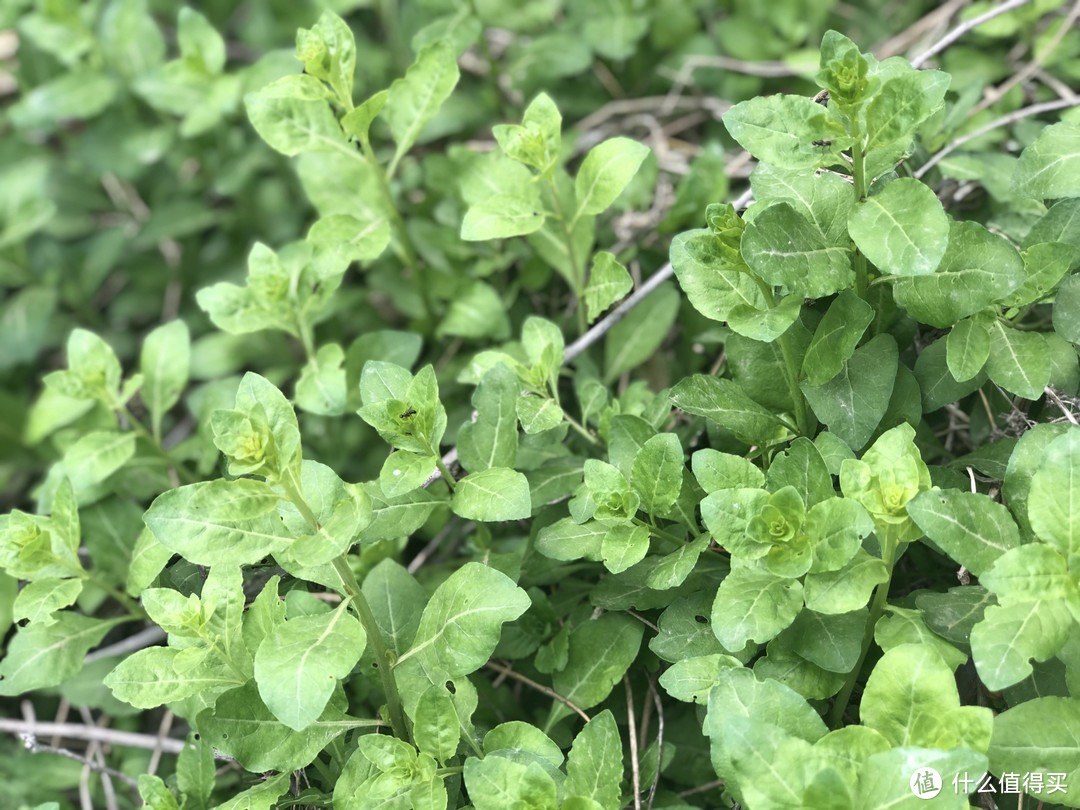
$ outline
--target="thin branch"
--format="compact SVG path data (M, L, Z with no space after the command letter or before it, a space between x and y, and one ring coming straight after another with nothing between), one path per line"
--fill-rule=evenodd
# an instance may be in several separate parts
M1021 69L1015 73L1007 80L997 87L988 89L984 98L967 113L969 118L1000 100L1010 89L1031 77L1038 71L1061 42L1066 34L1073 29L1075 23L1080 13L1080 0L1076 0L1063 23L1042 50L1037 54Z
M575 712L587 722L591 719L585 712L569 700L551 689L506 666L489 660L484 666L503 675L513 678L530 687L562 703Z
M654 800L660 776L663 760L664 732L664 716L663 705L657 690L655 682L651 676L649 682L649 691L652 697L657 716L657 745L656 768L652 783L650 787L649 796L647 804L648 810L652 810Z
M920 179L932 168L945 157L964 144L980 137L1000 127L1010 125L1029 117L1052 111L1078 106L1080 100L1074 99L1058 99L1022 108L999 118L980 128L956 139L933 155L930 159L913 173L914 179Z
M137 789L137 782L133 778L122 772L101 765L75 752L62 748L40 743L33 734L23 733L19 735L27 749L32 753L50 753L71 759L94 771L105 774L122 781L131 787Z
M1032 0L1010 0L983 14L962 23L954 28L937 42L910 62L913 67L919 67L934 56L944 50L954 42L966 34L988 21L1007 12L1027 4Z
M1054 388L1047 386L1044 390L1045 395L1061 410L1067 420L1074 425L1080 425L1076 417L1062 399Z
M879 60L904 53L920 39L929 35L937 28L946 24L957 11L970 4L971 0L950 0L950 2L936 8L913 23L905 30L891 37L884 43L873 49L874 54Z
M155 626L143 630L121 641L107 647L101 648L90 653L84 658L84 664L88 664L96 660L109 657L124 655L149 647L166 638L166 633L159 627Z
M635 810L641 810L640 783L640 768L637 735L637 726L633 701L633 695L628 676L624 674L623 679L626 696L626 704L631 761L633 806Z
M51 736L109 743L113 745L153 750L160 745L163 752L171 754L179 754L184 745L184 741L170 738L161 740L156 736L74 723L32 722L7 718L0 718L0 732L6 732L22 736ZM229 757L217 756L218 759L232 761Z

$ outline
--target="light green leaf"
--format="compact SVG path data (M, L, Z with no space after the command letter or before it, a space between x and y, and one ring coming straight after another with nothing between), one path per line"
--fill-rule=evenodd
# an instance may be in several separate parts
M8 109L7 116L16 129L51 129L61 122L76 119L90 119L104 111L112 102L118 90L118 84L115 78L93 70L82 69L62 74L57 78L37 86Z
M613 573L619 573L642 561L649 549L649 531L647 527L633 524L628 520L605 520L599 521L607 526L607 531L602 541L600 555L606 568Z
M501 624L517 618L530 607L531 601L527 594L502 573L481 564L470 562L459 568L437 588L422 615L414 645L398 659L398 663L417 655L423 665L445 671L452 677L473 672L487 661L499 640Z
M575 193L578 204L573 219L574 223L583 215L599 214L610 206L629 183L650 151L647 146L625 137L616 137L604 141L592 148L586 156L575 178Z
M593 717L576 735L567 760L565 791L568 795L586 797L595 801L605 810L618 807L623 770L623 755L621 738L611 710L605 710Z
M609 332L605 342L605 368L604 379L608 384L624 372L635 368L650 358L664 341L678 314L681 298L674 286L669 283L663 283L625 318L618 322Z
M1060 286L1055 295L1053 313L1053 324L1056 333L1066 340L1076 344L1080 344L1080 275L1070 275Z
M769 163L759 163L751 174L750 181L755 199L767 205L779 201L786 201L819 232L828 245L840 244L849 239L847 231L848 216L855 203L850 184L840 176L831 172L817 172L810 170L786 170Z
M26 619L30 625L39 623L44 625L53 624L56 620L52 613L72 604L83 589L83 581L77 578L65 579L49 577L30 581L20 590L11 607L11 619L16 622Z
M784 287L792 294L814 298L824 297L853 285L855 279L851 261L851 248L845 244L830 245L818 230L812 225L787 202L780 202L769 206L748 225L742 239L742 255L749 266L763 279L770 284Z
M1068 243L1064 241L1041 242L1028 245L1021 253L1024 263L1024 282L1015 290L1001 302L1008 306L1023 306L1045 298L1077 262L1080 257L1080 246ZM1073 322L1064 317L1055 328L1064 338L1069 334L1076 335L1075 331L1067 331ZM1059 287L1054 301L1068 301L1070 292L1066 292L1066 298L1062 299L1062 291ZM1061 311L1065 316L1072 309L1073 305L1069 304ZM1070 283L1075 289L1077 282L1066 279L1066 283Z
M523 430L527 434L538 434L556 427L562 423L564 414L562 408L551 399L543 396L524 393L516 399L516 411Z
M801 388L817 418L854 450L862 448L873 434L888 407L896 377L898 350L895 340L889 334L880 334L854 352L839 374L820 386L814 386L805 381L801 384Z
M150 647L136 652L125 658L107 675L103 683L111 689L116 698L138 708L149 709L165 704L176 702L195 695L236 687L239 683L236 674L229 671L219 662L209 660L191 669L179 672L176 665L181 650L167 647Z
M445 42L439 42L423 49L404 77L394 81L390 88L384 111L396 144L396 150L390 166L396 166L402 157L416 142L422 130L433 118L456 86L460 76L454 51L451 45Z
M968 661L968 656L926 627L922 611L886 606L886 614L879 619L874 628L874 640L885 652L902 644L913 644L926 645L935 650L953 672Z
M476 411L476 420L467 422L459 429L457 441L459 461L467 471L476 472L494 467L513 467L517 456L518 440L516 402L521 388L515 374L504 364L498 363L485 373L472 397L472 404Z
M755 311L766 308L765 297L738 253L724 248L720 240L708 229L683 231L672 240L670 258L675 274L690 303L704 316L713 320L726 321L731 310L741 304Z
M850 143L841 124L830 115L826 109L806 96L777 94L772 96L760 96L738 103L724 114L723 121L729 132L736 141L760 160L784 169L804 169L841 163L840 154Z
M473 339L490 338L501 340L508 338L510 334L510 326L505 304L501 295L492 285L483 282L475 281L463 285L450 303L446 315L439 325L436 333L439 337L446 335Z
M204 70L210 74L219 74L223 71L226 61L226 47L224 39L209 20L195 9L185 6L178 12L177 41L182 59L197 68Z
M884 273L907 276L933 273L945 254L949 232L949 222L941 203L930 187L915 179L901 178L890 183L879 193L857 204L848 217L849 232L858 249Z
M19 628L7 646L6 655L0 663L0 696L14 696L36 689L57 686L78 673L82 668L84 659L89 649L98 643L119 620L101 620L68 611L57 613L56 621L50 624L37 623Z
M822 614L809 609L801 611L789 627L777 637L778 641L800 656L827 671L846 674L855 666L860 655L863 635L868 617L868 612L865 606L852 611L838 614Z
M643 625L628 616L617 613L605 613L597 619L586 621L574 628L570 636L569 656L567 666L553 675L552 682L554 690L582 710L587 710L603 701L626 672L638 654L643 634ZM560 702L554 702L547 723L548 729L561 718L570 714L571 710Z
M660 676L659 681L669 695L681 701L707 705L709 692L718 682L719 671L724 668L742 666L741 662L732 656L724 654L712 654L686 658L675 663Z
M892 286L896 302L907 310L910 316L924 323L940 328L947 328L963 318L973 314L1006 297L1020 286L1024 278L1023 262L1015 248L1007 241L974 222L952 221L946 250L935 272L928 275L899 277Z
M536 539L536 549L543 555L552 559L567 561L583 558L600 562L602 543L609 530L602 522L591 520L580 525L571 518L567 517L541 529Z
M1080 699L1059 697L1037 697L1010 708L995 717L993 740L988 752L991 770L995 773L1018 773L1030 775L1028 779L1034 784L1033 775L1042 775L1041 783L1045 788L1051 784L1052 779L1065 788L1064 792L1054 789L1051 801L1065 805L1080 804Z
M339 416L345 413L346 391L346 371L344 367L345 354L340 344L330 343L319 348L314 358L306 364L296 385L295 398L297 406L310 413L327 416Z
M1080 560L1080 432L1074 427L1048 444L1043 453L1038 469L1032 477L1027 498L1027 514L1032 528L1038 537L1051 545L1068 560L1070 569L1075 571Z
M1065 121L1045 127L1040 134L1021 154L1014 171L1012 186L1013 192L1038 199L1080 197L1080 125Z
M538 230L544 225L545 216L536 201L512 195L496 195L471 206L467 211L462 223L460 238L467 241L480 241L505 238L530 234Z
M1046 661L1056 654L1066 642L1074 624L1074 620L1064 600L1052 599L988 607L981 621L972 628L970 638L972 657L981 680L989 689L1000 690L1020 682L1032 674L1031 659Z
M662 433L648 439L636 455L633 463L630 482L641 497L642 507L651 514L661 513L675 503L681 490L684 464L682 447L678 437L672 433Z
M136 438L133 432L104 431L87 433L67 449L62 463L64 472L77 493L82 493L101 483L118 470L134 455Z
M140 369L144 380L141 396L144 403L150 411L154 435L160 435L163 415L178 402L188 382L190 363L190 335L186 322L178 319L154 329L144 340L140 358Z
M196 729L219 751L234 758L246 769L253 772L272 771L288 771L306 767L330 741L352 729L377 725L379 721L353 719L345 713L348 702L342 688L337 688L319 719L299 733L278 721L262 702L255 681L249 681L246 685L230 690L219 697L214 706L201 712L195 722Z
M379 257L390 242L390 227L387 217L381 216L368 220L362 220L353 215L345 213L337 213L321 217L309 229L306 239L315 247L317 256L323 254L334 254L344 262L369 262Z
M1045 339L1040 333L1017 330L996 319L989 326L991 347L986 364L986 370L989 378L1010 392L1033 401L1041 398L1050 376L1050 361Z
M434 684L422 694L416 707L413 736L420 751L429 754L440 762L446 762L456 754L460 738L459 722L452 698L445 686L441 684Z
M744 305L736 305L729 313L728 324L732 330L743 336L766 343L774 341L786 332L799 317L804 301L803 295L789 295L781 299L776 306L762 310L751 309Z
M328 83L334 90L340 102L351 106L353 82L356 65L356 46L353 32L342 18L332 11L328 10L323 12L313 29L298 29L297 34L297 44L296 57L303 62L307 73Z
M183 556L192 563L204 565L248 565L256 563L272 552L286 549L291 539L275 510L280 497L265 483L244 479L231 481L221 479L185 486L165 492L153 502L143 518L157 540L166 548Z
M984 321L973 318L966 318L959 322L950 330L946 343L946 359L950 373L956 380L961 382L974 378L982 369L990 353L991 343L990 333Z
M750 443L760 443L775 436L782 425L773 413L752 400L739 385L730 380L704 375L693 375L682 380L671 389L671 399L675 406L688 413L705 417L730 430L738 437Z
M738 488L759 488L764 485L765 477L760 468L744 458L710 448L704 448L693 453L691 460L691 466L695 477L707 494L719 489Z
M860 777L854 807L896 810L921 810L929 806L942 810L967 810L970 806L967 794L955 792L948 775L968 774L972 778L983 775L988 767L987 757L963 747L948 751L911 746L905 746L874 754L867 759L860 769ZM912 775L923 772L927 769L933 769L942 776L940 781L941 791L928 805L927 800L914 793L911 788Z
M257 132L273 149L287 156L293 156L306 151L330 151L351 152L335 116L326 100L297 98L287 77L244 97L249 119Z
M588 323L593 322L601 313L628 293L634 286L629 274L611 252L601 251L594 256L593 263L584 293Z
M1005 506L980 493L936 489L916 495L907 505L908 514L927 535L952 558L969 569L974 574L981 577L999 557L1022 542L1018 528L1009 511Z
M531 501L528 482L524 474L506 467L493 467L469 474L457 482L451 503L451 507L455 514L468 519L482 521L495 521L518 520L529 517L531 513Z
M876 665L867 682L860 708L862 723L880 732L895 746L915 745L930 748L948 749L964 747L983 752L989 746L992 730L993 714L989 708L974 706L961 706L953 672L934 649L925 644L905 644L888 650Z
M390 498L399 496L421 487L434 472L436 468L437 457L428 454L416 453L402 450L393 453L387 457L380 471L379 482L383 494Z
M301 616L277 625L263 641L254 657L255 677L261 699L279 721L297 731L302 731L316 721L324 711L339 680L346 677L358 661L365 647L366 636L358 620L347 611L348 603L344 602L333 612L320 615Z
M822 614L841 614L856 610L868 603L875 587L888 579L888 569L884 562L859 548L851 559L841 568L834 570L808 573L804 580L804 597L807 608Z
M776 576L768 572L751 568L739 568L732 571L721 584L712 607L711 622L714 634L727 650L740 650L751 640L760 643L770 640L791 624L803 606L803 586L798 580Z

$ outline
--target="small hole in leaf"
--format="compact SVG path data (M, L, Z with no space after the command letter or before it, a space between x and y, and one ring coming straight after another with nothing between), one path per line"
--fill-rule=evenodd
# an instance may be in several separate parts
M446 688L451 694L456 694L456 689L452 681L449 680L444 683Z
M197 733L196 733L193 738L195 741L199 741L201 738L199 734Z
M224 740L228 739L228 734L227 732L223 732L220 737Z
M697 623L708 624L708 619L701 615L695 615L694 619Z

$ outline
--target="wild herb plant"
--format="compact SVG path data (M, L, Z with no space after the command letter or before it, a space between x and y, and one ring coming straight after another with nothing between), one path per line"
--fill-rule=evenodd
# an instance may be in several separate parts
M616 235L610 212L649 198L657 155L621 133L574 143L559 105L528 76L538 45L503 75L482 29L513 24L496 3L475 1L417 30L412 63L382 89L357 94L357 60L377 61L333 10L295 37L302 74L279 69L225 71L227 44L207 17L186 8L177 17L178 59L120 60L108 43L162 35L140 2L107 4L100 42L82 29L98 9L29 12L18 30L73 71L24 96L7 115L24 132L102 112L122 89L176 119L160 137L198 138L240 103L259 137L292 163L317 217L301 239L296 221L252 238L243 279L192 269L196 303L219 333L192 315L153 327L137 346L77 327L20 426L25 447L46 446L36 485L0 517L0 625L12 628L0 666L0 695L101 711L137 732L160 706L190 733L157 776L142 758L88 759L111 806L136 806L112 781L127 779L154 810L261 807L545 809L966 807L979 785L996 785L1000 807L1073 806L1080 800L1080 363L1080 127L1075 116L1017 131L1021 150L960 150L978 92L950 90L951 75L896 56L878 60L836 30L823 34L815 80L820 92L753 95L723 113L725 131L755 159L749 208L726 201L714 153L699 156L656 231L671 233L669 263L642 285L640 268L657 253ZM675 10L616 3L598 21L570 2L561 30L540 35L547 11L530 2L520 28L611 60L630 60L649 26ZM8 211L0 241L12 280L75 246L27 240L55 215L43 185ZM501 118L487 152L439 140L466 131L460 59L478 41ZM7 319L49 319L58 295L40 278L6 302ZM989 196L979 218L949 207L948 179L983 184ZM32 360L48 341L42 324L22 327L14 359ZM761 22L751 4L735 4L724 47ZM182 231L147 229L142 248L175 257ZM767 50L780 55L822 22L773 30ZM407 53L390 10L384 71ZM1030 29L1051 4L999 18ZM931 768L942 791L925 806L916 789ZM75 105L59 115L44 102L58 94ZM221 233L219 259L239 241ZM957 420L969 446L956 452Z

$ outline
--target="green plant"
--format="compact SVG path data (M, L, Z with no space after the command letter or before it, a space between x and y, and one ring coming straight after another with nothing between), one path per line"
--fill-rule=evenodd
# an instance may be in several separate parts
M422 4L447 15L424 26L384 4L379 18L394 46L379 60L333 10L296 34L300 73L268 69L245 78L226 71L225 41L201 14L178 10L178 56L139 78L118 66L79 78L110 86L107 101L40 122L30 94L7 112L21 132L104 111L125 85L187 139L216 129L196 95L222 96L222 116L241 103L260 138L292 164L317 216L302 239L295 219L247 249L244 279L194 270L196 310L148 329L136 349L84 325L67 333L66 367L46 372L20 441L43 475L0 521L0 626L15 626L0 664L0 693L99 709L133 725L163 705L191 730L160 777L138 757L86 765L132 785L154 810L249 807L564 808L739 806L747 809L921 807L917 778L933 768L945 784L928 806L963 807L991 772L1003 807L1022 807L1021 794L1071 807L1080 797L1080 440L1079 127L1074 112L1047 126L1025 116L1072 104L1068 98L1025 107L1003 87L991 131L1014 123L1021 151L960 148L986 135L979 95L899 56L877 60L835 30L825 31L812 77L823 92L762 95L758 84L722 115L727 134L758 161L749 179L753 206L725 202L716 153L702 152L647 237L625 238L612 214L649 205L659 157L624 134L566 131L556 98L535 84L573 76L555 65L533 71L491 51L485 26L536 35L520 57L528 65L556 46L635 66L647 29L689 48L697 30L669 4L614 3L597 23L583 3L568 3L556 31L539 33L561 3L529 2L518 17L479 1ZM109 36L144 41L155 20L140 2L35 11L20 24L78 67L117 57ZM9 266L32 273L34 251L77 250L50 232L43 186L10 214ZM490 152L434 142L521 107L521 124L494 123ZM828 11L771 30L763 51L781 54L823 28ZM724 47L738 56L739 33L758 29L759 4L731 3ZM1067 26L1048 4L985 18L1030 29L1050 11L1049 37ZM977 209L960 210L946 180L979 181L988 192ZM47 316L22 302L55 294L36 279L4 311ZM64 50L97 13L107 37ZM486 68L464 77L458 62L474 42ZM27 328L19 351L34 359L48 336ZM487 117L462 106L463 86L486 101ZM220 255L238 255L247 230L237 228ZM404 66L403 19L417 57Z

